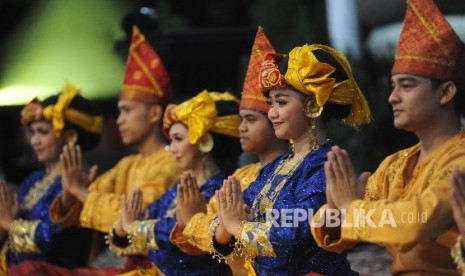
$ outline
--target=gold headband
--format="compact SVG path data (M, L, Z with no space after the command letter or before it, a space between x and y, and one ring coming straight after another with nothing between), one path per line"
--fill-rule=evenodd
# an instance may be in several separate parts
M222 116L217 116L216 101L233 101L239 104L239 100L234 96L227 92L223 93L213 92L209 92L204 90L193 98L182 103L177 106L172 106L166 109L164 120L164 127L166 131L170 126L176 122L181 122L187 126L189 130L189 144L196 144L203 135L209 131L235 137L239 137L239 133L238 129L240 122L238 114Z

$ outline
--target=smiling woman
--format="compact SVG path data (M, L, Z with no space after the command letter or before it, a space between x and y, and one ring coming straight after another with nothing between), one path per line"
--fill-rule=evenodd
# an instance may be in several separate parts
M280 210L316 210L325 203L326 180L324 174L323 164L332 145L326 139L325 129L321 119L326 116L337 118L354 127L367 123L371 120L368 106L352 75L350 67L342 53L323 45L305 45L294 49L287 55L269 54L262 64L260 72L260 86L270 105L268 117L272 123L277 138L290 140L292 146L290 152L281 156L262 168L256 179L242 193L238 180L230 176L218 194L219 205L217 218L210 227L210 233L215 255L228 261L235 255L242 256L253 265L248 266L248 270L254 270L257 275L279 274L300 275L308 273L316 273L326 275L353 275L345 256L328 252L318 247L311 237L309 221L301 221L292 227L273 224L268 220L268 214L274 210L281 214ZM249 216L244 210L244 203L250 208L254 216ZM278 215L275 221L287 221Z
M30 136L30 143L38 159L45 168L37 171L28 176L19 188L17 195L17 201L7 196L4 182L0 184L1 195L0 208L0 232L8 233L8 242L4 243L3 249L0 257L0 273L10 271L12 275L22 275L20 271L12 272L14 266L20 263L25 265L30 260L49 262L66 267L84 266L87 262L87 257L90 241L87 231L73 227L65 228L51 222L49 214L49 206L62 191L62 168L60 162L60 155L65 144L77 144L85 151L93 148L98 144L103 120L95 106L88 100L79 95L79 90L68 82L59 95L50 97L42 102L34 100L25 106L21 113L21 123L29 128ZM74 247L78 250L68 250Z

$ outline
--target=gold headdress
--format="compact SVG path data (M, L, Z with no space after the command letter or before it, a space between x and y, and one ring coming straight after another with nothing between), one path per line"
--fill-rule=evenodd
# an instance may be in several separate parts
M214 92L210 92L204 90L196 96L178 105L170 104L166 109L163 121L163 129L166 136L170 127L176 122L180 122L186 125L189 130L188 139L190 144L197 144L202 137L209 131L229 136L239 137L239 133L238 129L240 122L239 114L233 114L221 116L218 116L218 111L215 102L220 101L232 101L239 104L239 100L234 96L228 92L222 93Z
M315 117L320 115L325 105L328 101L340 105L351 105L351 113L342 121L354 127L371 122L371 113L365 98L354 79L350 66L345 57L342 53L330 47L317 44L313 44L294 48L289 54L288 68L284 76L280 74L277 64L281 61L284 55L270 55L262 65L260 85L264 93L272 89L283 88L284 85L289 85L304 94L314 98L313 106ZM318 60L315 54L316 51L323 51L330 55L342 68L347 78L343 80L338 81L332 76L336 69L333 65Z
M65 126L65 121L73 124L88 132L98 134L101 132L103 121L103 116L95 116L87 114L75 108L71 108L69 107L74 98L79 94L79 89L71 84L70 82L67 82L61 93L59 95L56 103L45 106L42 106L39 101L35 99L25 106L21 112L21 122L23 125L27 125L35 121L43 119L47 120L51 122L58 138L60 136Z

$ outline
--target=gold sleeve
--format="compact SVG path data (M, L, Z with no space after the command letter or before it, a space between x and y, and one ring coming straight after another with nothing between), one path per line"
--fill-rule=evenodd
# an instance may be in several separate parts
M203 251L198 248L190 243L189 243L187 239L183 234L183 233L180 229L177 224L176 224L174 228L172 230L169 238L171 243L175 245L183 252L189 255L195 256L199 255L203 255L204 254L209 252L207 251Z
M111 250L115 252L118 256L123 255L147 255L150 250L155 250L159 249L159 248L156 242L154 229L159 220L157 219L151 219L153 220L134 221L131 227L131 229L127 237L129 244L127 247L120 247L114 243L114 233L113 228L109 233L107 238L107 242Z
M324 223L326 211L328 206L329 205L325 204L315 214L312 219L311 226L311 232L317 245L322 248L328 251L335 252L341 255L345 250L352 249L356 244L356 242L347 241L340 239L336 239L331 238L326 227L321 223Z
M258 222L242 222L236 238L238 243L237 248L245 258L247 261L251 261L257 256L276 257L273 247L269 239L269 235L271 227L271 223L265 222L266 223Z
M49 215L51 220L54 224L58 224L64 227L69 227L79 225L80 214L83 207L83 204L79 200L75 200L69 209L67 210L64 209L61 203L61 193L52 203L49 209Z
M134 159L129 159L125 162L117 165L118 171L115 179L111 180L106 177L99 180L90 187L88 197L83 207L80 217L80 223L84 227L105 232L109 232L112 226L119 216L121 204L121 194L131 194L133 189L138 188L142 191L143 197L143 209L161 197L165 191L172 187L176 180L179 176L180 170L171 154L163 152L151 160L140 170L134 167ZM106 183L111 183L115 187L112 191ZM142 181L137 177L143 177ZM163 157L171 157L165 159Z
M209 233L209 229L217 214L207 213L209 214L201 213L196 213L191 219L182 233L185 238L186 238L187 242L196 247L202 251L207 252L211 251L211 241Z
M40 250L35 243L35 236L36 230L41 220L26 221L28 220L16 219L13 223L12 227L9 232L8 242L10 250L14 253L27 253L40 252Z

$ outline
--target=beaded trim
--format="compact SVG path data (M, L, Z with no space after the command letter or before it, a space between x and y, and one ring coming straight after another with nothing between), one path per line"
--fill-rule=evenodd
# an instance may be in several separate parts
M105 237L106 243L112 251L114 251L118 256L125 255L136 255L140 254L147 255L149 250L155 250L159 249L155 239L154 228L158 220L146 220L144 221L134 221L132 224L131 229L126 238L127 238L129 245L123 248L118 246L114 243L115 235L115 226L113 226L111 231Z
M452 248L451 253L452 258L453 258L457 268L461 273L462 276L465 276L465 262L462 249L461 240L461 236L459 235L456 242Z
M215 239L215 234L216 230L219 225L219 221L218 217L215 217L215 218L211 224L209 229L210 245L209 244L210 252L208 253L212 254L212 258L214 259L218 259L218 263L221 263L221 261L224 261L227 265L228 261L229 261L233 259L235 254L237 241L233 244L232 245L230 244L231 247L234 247L234 249L230 254L226 256L221 253L217 250L216 249L214 245Z
M37 220L29 221L20 219L16 219L13 224L9 232L8 243L9 248L12 252L16 254L20 253L41 252L37 246L35 242L35 236L36 230L41 220Z

